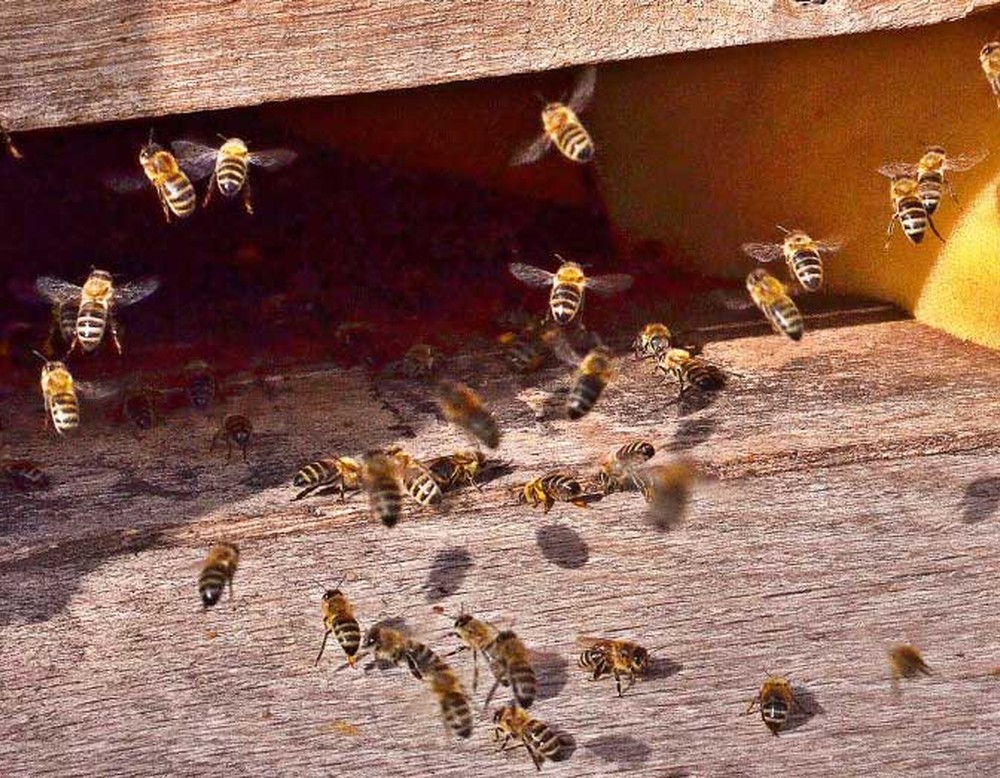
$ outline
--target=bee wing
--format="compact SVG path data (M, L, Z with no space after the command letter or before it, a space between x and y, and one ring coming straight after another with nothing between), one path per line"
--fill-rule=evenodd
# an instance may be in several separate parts
M100 179L103 186L112 191L122 194L128 194L136 192L149 185L148 180L144 174L140 173L107 173L100 176Z
M917 173L917 167L915 164L902 162L883 164L877 171L882 175L890 178L894 178L900 176L915 176Z
M552 144L551 138L546 133L542 133L532 141L520 147L512 156L509 162L509 166L517 166L530 164L538 160L548 151Z
M74 380L73 386L77 393L82 396L92 400L99 400L116 394L120 392L121 388L113 383L105 381L101 382L80 381Z
M816 248L822 253L827 254L832 254L841 250L844 244L844 240L838 237L824 240L815 241Z
M742 251L749 256L754 259L761 262L769 262L781 259L784 255L782 244L768 243L744 243L741 247Z
M249 162L254 165L273 170L290 164L298 157L298 153L286 148L275 148L256 152L252 152L249 156Z
M217 148L192 141L178 140L170 144L179 165L181 165L187 175L193 180L204 178L211 171L215 164L219 153Z
M596 83L597 68L593 64L584 68L578 77L570 97L567 104L573 111L578 113L586 108L593 96Z
M122 286L115 289L114 302L119 307L123 307L134 304L147 297L157 290L160 284L159 277L151 276L130 282Z
M561 361L574 368L578 368L583 358L575 351L562 331L558 330L553 332L546 340L546 343L557 357Z
M576 644L582 648L596 648L594 647L607 648L613 642L609 639L590 636L578 636L576 640Z
M522 263L510 263L508 267L512 275L519 280L531 286L540 287L551 286L556 275L537 267Z
M608 295L627 290L633 285L633 276L626 274L607 274L599 276L587 278L585 284L587 289L602 295Z
M44 276L38 278L35 282L35 289L40 296L54 303L62 303L80 299L82 292L81 287L58 278Z
M969 169L983 161L988 155L988 151L981 150L976 152L968 154L962 154L946 157L944 166L946 170L957 171L964 171Z

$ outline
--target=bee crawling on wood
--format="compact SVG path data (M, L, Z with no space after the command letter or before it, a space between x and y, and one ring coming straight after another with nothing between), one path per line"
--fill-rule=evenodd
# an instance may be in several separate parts
M486 456L481 452L477 450L456 452L452 454L431 459L425 463L427 468L439 486L442 492L448 492L462 485L471 485L479 491L483 491L475 479L481 473L486 462Z
M517 497L518 504L527 504L533 507L541 504L546 515L557 501L569 502L579 507L588 507L588 502L582 498L583 490L579 481L573 477L562 473L551 473L529 481L519 489Z
M633 641L587 637L581 637L577 640L583 649L578 659L578 666L592 673L592 680L597 680L606 675L614 675L618 696L621 697L647 669L650 661L650 651ZM626 686L622 688L622 678L626 678Z
M571 755L573 750L569 739L554 730L548 725L531 717L530 713L513 703L495 711L494 718L494 739L501 742L499 749L502 752L508 750L508 745L512 739L521 740L538 771L546 760L555 762L567 760Z
M220 437L225 440L227 447L227 464L230 460L234 444L241 450L244 461L248 461L247 452L252 433L252 424L246 416L238 414L229 414L224 419L220 429L214 434L210 451L214 449Z
M611 494L617 491L643 491L643 484L636 472L636 468L650 459L655 455L655 448L652 443L637 440L626 444L617 449L613 454L602 459L601 466L598 476L598 482L605 494Z
M765 681L758 694L750 703L745 712L748 716L757 707L765 724L775 737L786 724L793 705L801 711L802 707L796 699L791 685L786 678L774 676L769 676Z
M314 664L318 664L324 652L328 637L333 634L347 657L347 663L354 668L361 642L361 634L359 625L354 615L353 609L345 596L340 589L339 584L332 589L325 590L322 600L322 613L325 632L319 653Z
M212 547L199 577L198 588L203 605L206 608L216 605L227 583L232 599L232 580L238 565L240 553L237 545L229 542L222 542Z
M692 355L687 349L672 348L667 350L657 362L656 370L664 375L665 380L672 377L677 380L679 387L679 398L692 388L701 393L720 391L726 385L726 376L722 370L702 357Z
M347 491L356 491L362 489L362 464L356 459L349 457L323 458L307 464L298 470L293 479L293 486L303 489L293 499L293 501L301 499L321 489L338 488L343 501Z
M671 348L673 341L673 336L670 330L665 324L658 322L652 322L645 325L637 335L632 344L633 351L636 359L659 359Z

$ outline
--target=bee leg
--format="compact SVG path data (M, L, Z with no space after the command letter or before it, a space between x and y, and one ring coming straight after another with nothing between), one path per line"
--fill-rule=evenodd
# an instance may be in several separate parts
M756 697L751 700L749 705L745 711L744 710L744 715L748 715L752 713L759 702L759 697Z
M248 444L241 447L243 456L244 462L248 463L248 458L247 454Z
M488 708L489 704L501 682L500 678L497 678L494 683L489 692L484 703L484 711Z
M216 173L214 168L208 183L202 203L202 207L205 208L209 205L211 198L216 187Z
M537 771L540 772L542 764L542 759L533 749L529 748L527 750L533 761Z
M249 169L248 169L247 174L244 180L243 193L244 207L248 215L253 215L254 211L252 206L250 178Z
M229 463L231 459L232 447L232 440L227 437L226 441L227 443L227 458L226 462Z
M621 674L616 670L614 673L616 683L617 695L622 698L623 692L621 682Z
M477 688L479 672L478 669L478 650L473 650L474 669L473 682L473 692L475 692Z
M889 222L887 229L887 239L883 250L887 250L890 244L897 219L895 212Z
M122 348L118 334L117 323L113 314L109 314L108 321L108 326L113 343L119 357L122 357Z
M325 648L328 638L331 633L331 630L326 630L324 636L319 653L315 661L314 666L317 666L324 652Z
M930 215L928 215L927 220L930 227L933 232L938 238L942 243L946 242L937 229Z

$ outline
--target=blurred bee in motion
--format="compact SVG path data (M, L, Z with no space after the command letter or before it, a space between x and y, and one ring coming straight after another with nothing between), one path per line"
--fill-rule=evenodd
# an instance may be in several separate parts
M589 289L604 296L624 291L631 287L633 280L632 276L625 274L610 274L592 277L587 277L579 263L564 261L560 255L555 256L562 263L555 274L538 267L522 263L509 263L509 270L514 277L530 286L542 288L551 286L549 305L551 318L560 326L566 326L573 322L583 312L585 291Z
M518 492L518 504L527 504L532 506L543 505L543 513L547 514L557 501L570 502L579 507L587 507L587 502L581 499L582 488L578 480L568 475L557 473L552 473L535 479L525 484Z
M509 686L516 701L522 708L529 708L534 701L537 694L537 681L528 651L522 640L512 630L505 630L498 633L492 643L482 649L496 680L487 696L485 706L489 704L499 685Z
M551 322L530 322L518 331L510 331L503 333L497 338L498 342L504 350L507 359L518 372L527 374L534 373L544 365L549 353L549 347Z
M670 530L679 525L683 519L689 499L690 493L698 477L698 473L692 463L684 458L670 463L646 468L636 478L640 481L643 495L647 502L647 519L653 527L659 530Z
M657 322L646 324L633 341L632 345L636 359L645 359L650 358L659 359L671 348L672 334L667 325Z
M0 122L0 142L2 142L5 147L7 152L11 158L18 160L24 157L18 148L14 143L10 134L4 126L2 122Z
M442 499L442 491L431 470L425 465L398 446L393 446L386 450L386 455L394 459L404 488L414 501L426 507L436 504Z
M127 390L123 399L121 409L122 418L135 429L144 432L150 430L157 422L157 415L155 401L155 394L151 388L146 386Z
M664 374L665 379L671 377L677 380L679 385L679 393L681 397L692 387L701 392L711 392L720 390L725 386L726 378L722 370L701 357L694 357L686 349L671 348L657 361L656 370Z
M242 191L244 207L248 215L253 213L249 175L250 166L257 166L265 169L274 170L289 164L297 158L297 153L288 149L280 148L251 152L244 141L238 138L229 138L218 148L186 140L178 140L171 144L176 157L190 172L193 180L199 180L211 171L211 178L205 192L203 207L207 206L215 189L226 198L233 198Z
M984 45L981 50L979 57L982 69L997 101L998 108L1000 105L1000 42L996 41L991 41Z
M566 405L568 417L572 420L578 420L591 411L612 378L611 352L603 347L597 347L589 352L580 363L569 394Z
M50 481L46 473L36 464L28 460L8 460L3 462L0 471L9 483L17 490L23 492L42 490L48 488Z
M887 228L887 240L884 248L888 249L897 220L905 235L912 244L921 243L929 227L940 240L945 241L937 230L923 203L916 177L908 175L893 175L892 166L884 166L878 171L891 179L890 188L890 196L894 212Z
M156 277L143 278L116 288L108 271L93 269L82 287L60 279L44 276L36 279L35 286L38 293L58 307L61 332L64 318L68 316L63 307L79 301L73 335L67 354L71 354L78 343L85 354L93 352L103 339L105 332L109 331L117 353L122 353L115 316L116 309L134 304L154 293L160 284Z
M224 588L228 584L231 600L232 598L232 580L239 561L239 550L237 545L229 542L223 542L212 547L199 577L198 586L199 593L204 607L214 606L220 598Z
M985 159L988 153L984 151L970 154L946 155L945 149L940 146L932 146L927 149L916 164L904 163L893 163L882 167L883 174L898 177L917 178L917 193L923 205L928 217L935 213L941 201L943 188L947 186L950 197L957 205L958 201L950 180L946 175L947 171L958 172L967 171Z
M569 160L580 163L585 163L591 160L594 154L594 143L580 121L577 114L583 111L592 98L596 82L596 67L588 66L583 69L577 79L567 102L549 102L544 105L541 115L543 131L535 140L516 151L509 164L513 166L533 163L542 157L553 145Z
M568 739L556 732L546 724L531 717L528 712L514 704L498 709L494 715L494 740L502 741L499 751L506 751L509 743L512 739L518 740L524 745L534 764L539 772L544 761L560 762L568 759L572 753L572 748Z
M436 372L440 364L441 352L431 345L424 343L417 343L410 347L401 359L386 366L385 373L391 377L401 377L416 380L430 377Z
M464 384L451 381L445 381L440 384L439 405L446 420L461 427L491 449L496 448L499 444L501 432L493 416L476 392Z
M447 668L446 663L424 644L407 636L400 630L381 624L375 624L366 632L362 645L362 649L373 652L376 660L398 667L405 663L412 675L420 681L426 676Z
M472 709L465 691L456 674L449 668L445 666L430 674L428 678L428 683L432 693L437 699L441 709L442 717L446 727L458 737L467 738L471 736L473 728L473 718Z
M755 708L759 708L762 719L773 735L777 736L779 732L786 724L793 704L801 710L801 708L794 696L791 684L784 678L770 675L763 684L757 696L750 703L744 715L748 715L753 712Z
M317 666L323 654L328 638L332 632L346 655L349 666L354 667L361 642L361 632L352 608L346 597L339 588L339 584L335 588L326 590L323 596L321 608L325 632L319 653L315 661Z
M647 669L650 657L647 649L631 641L585 637L580 637L577 642L584 648L578 659L578 666L592 673L592 680L596 681L606 675L614 675L618 696L621 697ZM626 686L622 688L622 677L627 679Z
M204 411L212 404L218 393L218 382L210 366L204 360L194 360L186 365L185 370L187 378L185 388L185 393L191 405L200 411Z
M425 464L443 493L454 489L463 484L472 486L481 492L481 488L476 481L476 477L482 470L486 461L486 456L477 450L458 452L430 460Z
M908 644L899 644L892 647L889 652L889 659L894 682L904 678L912 678L922 674L928 676L932 674L921 653L915 646Z
M292 500L299 500L321 488L338 488L342 500L347 491L356 491L362 489L362 464L356 459L349 457L339 457L321 459L305 465L293 477L293 486L303 489Z
M746 285L751 298L768 320L775 332L785 335L794 341L800 341L804 334L804 320L798 308L791 298L785 285L779 280L759 267L747 276Z
M643 486L641 480L636 474L636 468L650 459L655 455L655 447L647 441L633 441L622 446L611 455L606 457L602 460L598 480L605 494L611 494L617 491L641 491Z
M76 326L79 310L80 299L77 297L54 304L52 308L52 319L46 344L46 348L49 353L55 355L57 344L60 340L68 350L76 338Z
M398 522L401 514L402 490L396 461L377 450L366 454L362 468L362 484L369 497L372 513L387 527L394 527Z
M804 289L811 292L819 290L823 284L823 255L830 255L840 250L841 246L838 241L816 241L801 230L788 230L779 225L779 229L786 233L782 243L745 243L741 246L744 253L759 262L770 262L784 258L791 275L796 278Z
M221 436L225 440L227 447L227 464L231 459L233 444L240 448L244 461L248 462L247 451L252 433L252 424L246 416L238 414L228 414L224 419L220 429L214 434L210 451L214 450L216 444Z

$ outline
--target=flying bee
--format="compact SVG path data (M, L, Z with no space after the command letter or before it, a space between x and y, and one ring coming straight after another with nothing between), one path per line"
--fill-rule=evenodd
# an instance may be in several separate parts
M24 492L46 489L49 485L49 479L46 473L34 463L28 460L9 460L4 461L0 470L13 487L19 491Z
M396 461L380 452L374 451L367 454L362 465L362 484L369 497L372 513L387 527L393 527L399 522L402 502L402 490Z
M542 763L546 760L557 762L567 760L573 751L568 740L556 732L546 724L531 717L529 713L516 705L512 704L499 709L494 713L494 740L502 740L500 752L507 750L508 744L512 739L520 740L532 759L537 770L541 770Z
M211 178L205 192L203 207L207 206L215 189L226 198L233 198L242 191L244 208L249 215L253 213L249 175L249 168L253 165L272 171L292 163L298 156L296 152L283 148L278 148L251 152L245 142L238 138L229 138L218 148L186 140L175 141L171 145L178 160L188 168L194 180L199 180L211 171Z
M669 530L680 524L685 513L691 491L698 477L698 473L692 463L684 458L670 463L646 468L637 475L643 495L647 502L647 519L658 530Z
M770 262L784 258L791 275L796 278L806 291L817 291L823 286L823 255L830 255L840 250L841 246L837 241L814 240L802 230L787 230L779 225L779 229L786 233L782 243L743 243L742 250L750 257L760 262Z
M746 285L751 298L768 320L775 332L785 335L794 341L800 341L804 334L804 322L801 314L782 282L759 267L747 276Z
M549 312L553 320L560 326L566 326L573 322L583 311L585 290L589 289L603 296L609 295L627 290L633 283L632 276L625 274L611 274L592 277L587 277L579 263L564 261L560 255L555 256L562 263L555 274L538 267L522 263L509 263L509 270L514 277L530 286L542 288L551 286L549 305Z
M532 506L543 505L543 512L547 514L556 501L570 502L579 507L586 507L587 503L579 498L582 492L582 488L578 480L568 475L557 473L553 473L535 479L525 484L518 492L517 504L528 504Z
M453 630L452 634L464 644L455 651L472 650L474 666L473 683L473 692L478 688L478 656L480 652L486 656L487 649L494 644L499 631L495 626L488 622L478 619L464 611L454 618ZM435 608L438 612L445 613L441 608Z
M252 433L252 424L246 416L239 414L227 414L224 419L220 428L214 434L210 451L213 450L220 436L225 440L227 447L227 463L231 460L232 448L234 444L241 450L244 461L248 461L247 452Z
M442 500L442 491L431 470L425 465L397 446L393 446L386 450L386 455L394 459L404 488L411 497L419 504L425 506L430 506Z
M448 421L462 427L490 449L496 448L499 444L501 433L495 419L476 392L464 384L451 381L444 381L440 383L439 405L444 416Z
M214 606L218 601L224 588L228 584L230 595L232 599L232 580L239 561L239 550L237 545L229 542L223 542L212 547L199 577L198 586L199 593L204 607Z
M61 435L78 429L80 419L79 404L74 380L70 372L62 362L45 360L39 355L45 362L41 371L41 386L46 414L46 427L50 418L56 432Z
M399 361L388 364L385 372L390 376L399 376L411 379L422 379L432 376L440 365L441 353L438 349L426 343L417 343L410 347Z
M7 152L11 158L18 160L23 158L23 155L14 143L10 134L0 121L0 139L5 147Z
M539 159L554 145L569 160L580 163L585 163L591 160L594 154L594 143L580 121L577 114L583 111L592 98L596 81L596 67L588 66L583 69L577 79L567 102L549 102L544 105L541 116L543 131L535 140L521 148L513 156L509 164L513 166L533 163Z
M642 485L635 472L636 467L651 459L655 454L655 447L647 441L633 441L622 446L610 456L606 457L602 460L598 480L602 487L605 494L610 494L616 491L636 491L642 489Z
M634 683L637 676L641 676L647 669L649 662L649 651L636 643L626 640L622 640L582 637L577 640L583 649L578 659L578 666L591 672L595 681L606 675L614 675L618 696L621 697ZM627 679L626 687L622 688L622 677Z
M219 391L218 382L210 366L204 360L194 360L186 365L185 370L187 377L185 388L185 393L192 406L199 410L205 411L215 398Z
M654 322L645 325L637 335L632 344L636 359L644 359L651 358L658 359L671 347L672 333L664 323Z
M52 319L46 346L49 351L54 354L56 350L57 338L69 349L76 337L76 325L79 309L80 299L78 298L68 299L53 305L52 310Z
M897 681L902 678L913 678L920 674L930 676L931 672L921 653L915 646L908 644L899 644L892 647L889 652L889 657L893 680Z
M423 680L425 675L429 675L447 668L446 663L424 644L407 636L400 630L381 624L376 624L369 628L362 643L362 649L373 651L376 660L386 662L398 667L405 663L413 676L419 680Z
M153 141L153 134L151 130L149 140L140 150L138 160L143 172L155 191L168 224L171 220L171 215L179 219L188 217L194 212L197 202L197 196L193 185L173 154ZM110 185L119 191L127 191L136 187L135 179L128 177L114 177L109 180Z
M338 587L324 591L321 608L325 633L315 664L318 664L324 652L327 641L332 632L347 656L348 664L353 668L361 643L361 632L352 608L346 597Z
M917 178L911 175L898 175L893 172L893 165L880 167L879 172L891 179L890 188L890 197L892 202L893 214L887 228L887 240L884 247L888 248L897 220L910 243L919 244L923 239L928 226L943 243L943 238L937 230L923 203Z
M482 649L496 680L486 699L487 706L499 685L509 686L517 703L523 708L529 708L537 695L537 681L535 672L531 664L529 653L522 640L512 630L504 630L497 634L492 642Z
M518 372L528 374L537 371L545 362L548 357L552 323L548 322L530 322L518 331L509 331L501 334L497 339L499 344L504 348L506 357L511 364Z
M93 269L82 287L57 278L44 276L37 279L35 283L36 292L59 307L60 328L64 315L62 305L79 301L73 338L70 344L68 355L79 344L85 354L95 350L104 337L105 331L109 331L117 353L122 353L115 316L115 310L137 303L155 292L159 285L159 280L154 277L144 278L116 287L108 271Z
M467 738L471 736L473 728L473 718L472 709L464 689L456 674L450 668L444 667L431 674L428 679L431 691L438 700L445 726L457 736L463 738Z
M486 456L477 450L458 452L430 460L425 464L442 491L447 492L464 483L472 486L482 491L475 479L477 475L481 472L486 461Z
M795 698L791 685L787 679L775 676L769 676L763 684L757 696L750 703L744 715L752 713L755 707L759 707L762 719L773 735L777 736L779 732L785 725L789 717L791 707L795 704L801 711L801 707Z
M885 175L915 177L917 181L917 193L923 205L928 217L935 213L940 203L943 189L946 185L953 201L958 202L950 180L946 175L947 171L960 172L967 171L986 158L988 152L984 151L969 154L947 155L944 148L940 146L928 147L916 164L896 163L886 165L881 168Z
M580 363L569 394L566 405L568 417L572 420L578 420L591 411L612 377L611 351L603 347L597 347L589 352Z
M338 487L342 500L347 491L356 491L362 489L362 464L356 459L349 457L339 457L321 459L305 465L294 475L293 486L301 488L305 487L292 501L302 499L318 489L326 487Z
M997 101L998 107L1000 107L1000 42L996 41L992 41L984 45L981 50L979 57L982 69Z
M722 370L701 357L694 357L688 350L676 348L670 348L657 360L656 370L664 374L664 378L673 377L678 381L680 396L693 387L700 392L711 392L720 390L725 386L726 377Z

